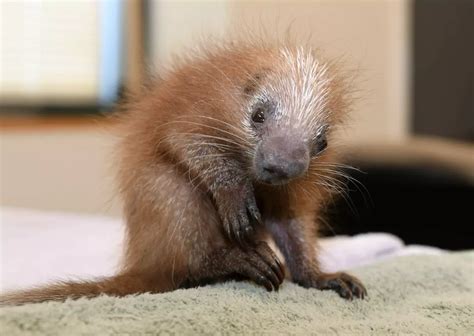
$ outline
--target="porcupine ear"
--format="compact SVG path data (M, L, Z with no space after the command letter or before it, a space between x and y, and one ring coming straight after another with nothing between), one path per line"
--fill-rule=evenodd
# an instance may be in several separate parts
M251 95L256 92L257 89L262 80L265 76L268 73L269 69L265 68L256 73L247 80L243 88L243 92L247 95Z

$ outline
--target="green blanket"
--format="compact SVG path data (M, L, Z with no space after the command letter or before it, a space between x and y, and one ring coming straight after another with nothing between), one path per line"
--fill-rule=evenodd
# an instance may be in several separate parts
M53 302L16 307L2 308L0 318L0 334L5 335L39 334L58 335L138 335L142 334L185 335L208 334L326 335L474 335L474 251L436 256L419 256L401 257L354 271L366 285L370 294L367 300L349 302L340 298L334 293L302 288L286 281L278 293L270 293L249 283L228 283L155 295L142 295L123 298L100 297L92 300L84 299L62 303Z

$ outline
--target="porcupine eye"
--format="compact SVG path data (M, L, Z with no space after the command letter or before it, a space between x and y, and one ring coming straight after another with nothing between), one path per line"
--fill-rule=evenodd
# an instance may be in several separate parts
M255 123L263 123L265 120L265 110L263 106L256 106L252 114L252 121Z
M327 130L327 126L326 125L319 128L316 135L315 146L315 148L313 154L316 155L322 152L326 148L328 144L326 134Z
M251 118L254 126L258 128L263 125L263 123L271 118L275 112L275 105L273 102L265 100L260 100L262 101L259 101L252 107L252 111Z

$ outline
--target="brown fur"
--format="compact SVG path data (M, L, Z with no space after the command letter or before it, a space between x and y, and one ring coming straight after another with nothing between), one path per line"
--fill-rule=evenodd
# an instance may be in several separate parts
M3 303L21 303L95 296L101 294L120 296L146 292L160 292L232 278L249 278L269 289L277 289L283 279L283 270L279 261L265 243L256 243L268 237L273 238L284 256L293 281L307 287L337 290L341 296L348 298L365 296L365 289L357 280L343 273L331 275L324 274L320 271L314 246L317 239L318 215L324 204L331 196L337 173L331 167L323 164L335 161L331 146L311 161L307 174L283 186L270 186L256 182L250 168L254 144L241 127L246 103L260 84L270 81L277 87L280 76L300 76L286 73L279 52L282 47L295 52L295 48L290 46L244 43L237 43L209 50L200 56L184 61L165 77L160 84L150 88L136 101L126 105L121 116L121 137L118 181L125 205L124 210L127 224L126 247L122 268L118 276L93 282L59 284L41 289L10 294L1 298ZM327 107L332 113L326 116L331 126L339 124L347 111L350 102L345 79L338 74L336 65L329 63L330 83ZM243 234L229 226L234 214L243 208L251 212L253 201L258 205L254 220Z

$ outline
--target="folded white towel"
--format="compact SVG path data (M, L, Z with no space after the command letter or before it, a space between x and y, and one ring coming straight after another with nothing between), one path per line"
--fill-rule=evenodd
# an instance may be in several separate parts
M438 254L446 252L438 248L418 245L406 246L400 238L394 235L386 233L364 233L352 237L344 236L340 236L331 238L321 239L320 246L320 260L322 269L327 272L334 272L342 270L346 270L357 267L374 263L391 257L415 254Z

